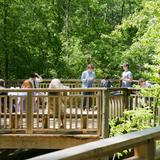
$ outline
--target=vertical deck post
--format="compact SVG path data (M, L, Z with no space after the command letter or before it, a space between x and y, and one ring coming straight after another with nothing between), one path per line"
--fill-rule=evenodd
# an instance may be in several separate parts
M102 91L102 138L106 138L109 137L109 91L110 90L106 89Z
M87 129L87 115L84 115L82 116L83 120L83 129Z
M15 115L12 115L11 118L11 128L14 129L15 129Z
M128 89L126 87L123 91L123 95L124 99L123 104L124 102L124 109L128 109L129 105L129 98Z
M26 123L27 128L26 133L32 133L33 123L33 109L32 96L32 92L30 91L28 91L27 97L27 101L26 112L27 110L26 114L27 114L26 116L27 120L26 118L27 121L27 125Z
M44 124L44 128L48 128L48 116L46 115L44 115L44 120L43 118Z
M134 155L135 157L147 160L155 159L155 144L154 140L148 140L146 143L139 146L134 149Z
M102 126L102 138L108 138L109 136L109 97L110 99L109 94L110 94L108 89L102 90L102 94L101 92L102 98L102 104L101 102L102 106L102 124L101 122ZM104 156L99 159L101 160L109 160L109 157L108 156Z

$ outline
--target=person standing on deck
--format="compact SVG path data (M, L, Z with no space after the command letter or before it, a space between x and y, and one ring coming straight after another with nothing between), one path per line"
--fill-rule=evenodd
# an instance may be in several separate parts
M93 64L88 64L87 69L85 72L84 70L81 76L82 86L82 88L92 88L93 86L94 81L95 79L95 75L94 68ZM94 93L90 92L83 92L84 97L83 100L83 110L87 109L86 108L86 103L87 97L84 96L88 95L92 95ZM92 101L91 96L89 99L89 109L91 109Z
M18 96L18 110L16 111L21 112L19 111L23 112L26 112L26 104L27 100L28 92L22 92L18 93L19 98ZM27 80L24 80L22 85L21 88L24 89L29 89L33 88L31 81L29 79L25 79ZM34 105L33 103L34 107L34 111L35 113L37 109L36 108L36 100L34 97ZM33 98L35 94L33 91L32 95L33 93ZM22 100L22 104L21 102Z
M151 83L143 78L140 78L139 80L139 84L141 88L151 88Z
M49 111L48 112L49 114L51 110L52 114L52 115L56 116L55 117L60 115L61 124L60 128L64 128L64 116L65 108L65 104L63 96L66 95L62 92L59 91L55 92L48 92L48 100L47 107ZM53 78L49 85L50 90L51 89L57 89L64 88L68 88L68 87L63 85L59 79Z
M126 88L131 87L132 82L133 78L131 71L129 71L129 65L130 64L127 63L123 64L123 70L124 70L122 74L122 77L120 78L121 82L122 80L121 87Z
M31 83L34 89L35 88L39 88L39 83L43 81L42 77L37 73L32 73L30 78L29 79L29 80Z

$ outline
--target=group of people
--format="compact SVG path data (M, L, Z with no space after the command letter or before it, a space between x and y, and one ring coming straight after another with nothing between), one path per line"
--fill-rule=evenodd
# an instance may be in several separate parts
M124 63L122 66L124 71L122 73L121 77L117 78L121 81L121 87L124 88L128 88L132 87L132 83L135 82L142 88L147 88L145 87L149 88L151 87L151 83L143 78L141 78L138 80L133 80L133 76L131 71L129 71L129 65L128 63ZM108 88L112 87L112 84L114 80L109 77L105 77L105 78L101 80L100 87L104 87Z
M88 70L83 71L81 77L82 84L82 88L92 88L93 86L94 81L95 79L95 75L94 68L93 64L88 64L87 69ZM119 79L122 81L122 85L120 86L125 87L131 87L131 84L133 79L132 74L129 70L129 66L127 63L123 65L124 72L122 73L122 77ZM109 79L108 77L104 79L101 82L100 87L108 87L106 88L112 87L112 83L111 79ZM87 99L86 95L91 95L94 93L90 92L83 92L84 97L83 102L83 110L87 109L86 108L86 97ZM91 109L92 104L92 100L90 97L89 99L89 108Z
M21 108L21 104L23 104L23 112L27 111L26 110L26 99L27 93L25 92L1 92L0 95L2 95L1 100L1 108L2 112L4 112L4 108L5 102L6 101L7 106L6 110L9 110L9 96L18 96L17 108L15 103L13 100L12 105L12 112L15 112L17 109L17 112L20 112ZM32 73L30 78L23 81L23 84L22 82L21 88L37 88L39 87L39 83L43 81L42 77L37 73ZM5 89L5 81L2 79L0 79L0 89ZM36 111L35 102L34 103L34 111ZM20 87L16 87L17 89ZM12 86L11 89L13 88ZM25 98L20 98L23 97ZM22 101L24 102L21 102Z
M59 95L63 93L61 92L48 92L47 107L52 113L53 115L58 116L60 109L61 128L65 127L64 126L64 121L63 123L64 115L64 102L63 98L61 99L58 98ZM17 106L17 108L15 103L12 104L12 112L16 112L14 111L21 112L26 112L26 102L27 92L3 92L5 93L0 93L0 95L3 95L4 97L1 97L1 111L4 112L5 101L5 97L6 97L8 102L7 107L9 107L9 96L18 96ZM38 73L32 73L29 79L24 80L21 86L21 88L26 89L35 88L39 88L40 83L41 81L42 83L43 79ZM56 89L61 88L68 88L68 87L63 85L60 80L55 78L50 82L49 86L50 90L52 88ZM0 79L0 89L5 89L5 81L2 79ZM34 111L35 113L37 108L36 105L36 99L34 96ZM33 96L37 95L35 94L37 93L33 92ZM10 108L6 108L7 110ZM13 88L12 86L11 88Z
M95 75L94 68L93 64L89 64L87 67L87 70L84 71L81 76L82 86L82 88L92 88L95 78ZM127 63L123 64L124 73L123 71L121 78L120 76L119 80L120 79L122 83L121 82L121 87L125 87L126 88L131 87L131 84L133 80L133 77L131 71L129 71L129 65L130 64ZM105 80L108 80L108 82L106 86L108 85L108 87L111 87L112 85L111 79L108 78L110 77L106 77ZM101 82L100 86L105 83L104 78Z
M124 71L122 73L121 77L119 77L119 79L121 82L121 87L124 88L128 88L132 86L132 82L138 82L139 86L143 88L146 87L151 87L151 83L150 82L145 80L144 78L140 78L139 80L133 80L133 76L131 71L129 69L129 65L128 63L124 63L122 66ZM88 70L83 71L81 77L82 84L82 88L92 88L95 80L95 75L94 68L93 64L88 64L87 69ZM104 87L108 88L112 87L113 80L109 77L108 76L103 79L102 79L100 83L100 87ZM87 109L86 108L86 95L91 95L94 93L90 92L83 92L84 97L83 102L83 110ZM89 107L90 109L92 105L91 98L89 98Z
M48 112L51 113L56 116L55 117L59 115L59 110L60 112L61 128L64 128L64 99L62 98L58 99L60 98L57 97L62 96L65 94L62 92L54 91L53 93L52 91L47 93L48 95L47 101L46 105L47 103L46 109L50 111ZM26 80L25 79L22 85L22 88L39 88L39 83L43 81L42 77L37 73L32 73L30 78ZM59 79L53 78L55 79L52 79L49 85L49 89L53 89L68 88L68 87L63 85ZM34 103L34 111L36 111L36 103Z
M47 109L48 109L56 115L58 115L59 107L60 107L61 114L60 112L61 117L62 129L64 126L63 120L64 118L64 102L63 98L59 99L54 97L58 97L63 92L48 92ZM82 88L86 89L87 88L92 88L96 77L93 64L88 64L87 68L86 70L82 72L81 78L82 84ZM121 80L121 87L131 87L131 85L133 81L133 77L131 71L129 71L129 65L130 64L127 63L123 64L123 69L122 76L118 79ZM39 88L39 84L43 81L43 78L37 73L32 73L29 79L24 80L22 85L21 88ZM92 101L91 96L94 93L86 90L87 91L83 92L84 97L83 98L83 110L86 110L87 97L89 97L89 110L92 109ZM56 88L54 89L61 88L69 88L65 86L64 86L59 79L52 79L52 80L49 85L49 88ZM105 87L107 88L112 87L112 79L109 77L107 77L101 81L100 87ZM141 87L150 87L150 83L142 78L138 81ZM0 80L0 87L3 88L4 88L4 81L2 80ZM19 93L23 96L27 96L27 94L25 93ZM25 106L26 100L25 98L23 101L23 106ZM35 104L34 105L34 111L36 111ZM20 111L20 107L19 105L18 107L18 111ZM25 107L22 109L25 110ZM0 103L5 103L3 102L2 102ZM19 104L20 105L20 101Z

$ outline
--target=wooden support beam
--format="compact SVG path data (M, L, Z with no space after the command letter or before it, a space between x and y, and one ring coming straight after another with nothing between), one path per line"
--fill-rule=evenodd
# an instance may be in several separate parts
M153 158L154 156L155 158L155 144L154 140L148 140L147 142L139 146L137 146L134 150L135 157L140 158L138 159L152 160Z

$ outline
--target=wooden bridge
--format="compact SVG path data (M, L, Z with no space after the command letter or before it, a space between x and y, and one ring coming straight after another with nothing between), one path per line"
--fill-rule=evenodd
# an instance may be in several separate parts
M0 92L4 94L0 96L0 148L7 149L22 148L49 149L61 149L105 138L109 136L109 120L118 117L122 117L124 109L134 109L137 107L142 105L144 98L135 94L137 90L121 88L110 88L112 89L96 88L89 89L75 88L75 87L67 89L48 89L43 87L38 89L1 89ZM49 105L47 108L47 102L49 97L48 92L59 92L64 94L60 96L54 96L53 100L53 104L56 98L59 100L60 104L62 98L64 102L64 128L61 128L61 111L57 115L51 112ZM87 102L85 111L83 111L83 99L84 97L83 92L93 92L93 95L86 95ZM154 120L151 122L153 126L158 125L160 121L156 119L156 123ZM92 110L89 109L89 102L90 98L92 102ZM156 114L160 113L158 108L155 113Z
M57 149L64 148L71 146L96 140L103 137L102 119L103 119L102 112L102 95L104 91L100 89L92 89L87 91L94 92L94 96L93 94L92 97L87 97L87 107L85 111L83 111L82 100L83 102L83 95L80 93L85 90L79 89L53 89L4 89L0 91L1 92L10 94L8 95L4 95L0 97L4 104L0 104L1 108L0 113L0 139L1 141L0 148L51 148ZM64 100L65 107L64 114L64 128L61 128L61 112L57 115L54 113L52 113L49 107L47 109L47 99L50 97L45 93L49 92L63 92L65 96L59 96L54 97L53 102L57 97L59 100L59 104L62 97ZM92 98L92 105L94 106L90 112L88 105L89 98ZM13 112L13 105L15 109Z

